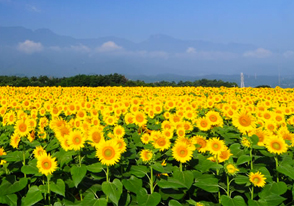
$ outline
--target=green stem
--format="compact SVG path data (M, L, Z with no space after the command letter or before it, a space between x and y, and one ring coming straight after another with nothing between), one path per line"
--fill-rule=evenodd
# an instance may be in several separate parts
M180 162L180 170L182 173L182 162Z
M26 164L25 155L25 150L23 150L23 166L27 165ZM24 176L26 179L26 174L24 172Z
M153 169L150 165L150 194L152 194L154 189L153 182Z
M227 177L227 196L230 197L230 182L228 174Z
M107 182L109 182L109 167L107 166L106 179Z
M253 169L253 159L252 152L252 148L250 148L250 157L251 161L250 162L250 167L252 171Z
M79 150L79 165L81 168L81 150Z
M50 175L48 175L47 178L48 192L48 202L50 206L51 204L51 197L50 199L51 194L49 193L51 193L50 188Z
M221 202L221 197L220 199L221 194L220 196L220 191L218 191L218 200L220 204ZM219 176L219 170L217 167L216 172L217 176ZM216 163L218 164L219 163L218 160L218 155L216 155Z
M251 193L251 200L253 200L254 196L254 186L252 186Z
M279 182L279 176L278 167L279 165L278 160L278 156L273 157L275 158L276 166L276 172L277 178L277 182Z

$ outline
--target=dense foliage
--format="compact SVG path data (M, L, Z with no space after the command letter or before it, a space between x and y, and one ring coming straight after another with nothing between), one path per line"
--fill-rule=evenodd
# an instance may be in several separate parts
M147 86L151 87L160 86L192 86L215 87L222 87L220 86L228 87L232 87L239 86L235 83L227 82L220 80L206 80L208 79L195 80L194 82L188 81L179 81L178 83L174 82L163 81L151 83L145 83L144 81L136 80L130 80L123 75L115 73L114 74L104 75L78 75L71 77L65 77L61 78L44 76L34 77L30 77L7 76L0 76L0 86L14 86L18 87L33 86L61 86L65 87L80 86L94 87L101 86Z

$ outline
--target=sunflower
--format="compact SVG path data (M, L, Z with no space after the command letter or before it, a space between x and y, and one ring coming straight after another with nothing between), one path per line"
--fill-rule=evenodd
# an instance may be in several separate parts
M152 150L147 149L143 149L140 153L140 157L143 161L144 162L148 162L152 159L153 155L153 154Z
M155 138L154 138L152 143L154 147L155 148L161 150L159 151L163 151L169 149L169 148L171 144L170 140L167 138L161 135L159 136Z
M3 148L1 146L0 148L0 156L5 155L7 154Z
M140 140L141 138L142 143L147 144L151 141L151 137L148 133L144 133L141 137Z
M22 137L27 135L28 133L29 135L29 126L27 122L27 121L22 120L18 120L16 123L16 124L14 128L16 133L20 135Z
M244 134L244 133L249 132L255 128L256 127L255 118L254 116L247 112L242 112L234 114L233 119L232 117L232 122L234 126L238 128L240 132Z
M125 130L124 127L123 127L120 125L116 125L113 130L113 132L114 136L118 138L122 138L125 134Z
M209 120L212 126L213 125L222 127L223 125L223 120L219 113L215 111L210 111L205 115L207 119L208 120Z
M267 149L270 153L281 154L287 152L288 146L283 138L280 137L275 135L270 136L267 140L266 139L265 145Z
M193 150L184 143L180 142L175 144L172 149L172 156L179 162L184 163L191 160L192 159L193 151Z
M117 144L116 143L114 139L109 140L104 142L102 142L97 146L96 155L99 159L103 165L105 165L110 166L115 164L120 160L121 154L119 150L119 145Z
M12 137L11 135L10 145L14 148L18 148L18 144L19 144L21 138L19 134L17 133L13 133Z
M82 132L78 130L73 130L75 131L70 132L69 139L69 143L72 149L77 151L78 150L79 150L84 147L85 139L83 136Z
M232 176L236 175L239 170L235 164L231 163L228 163L224 165L225 171L227 174Z
M198 135L192 137L192 142L197 145L199 145L196 148L199 152L204 153L207 151L207 143L208 143L205 137Z
M119 138L115 137L114 139L118 145L119 147L118 146L119 151L121 154L125 152L127 147L127 145L123 138Z
M224 141L219 139L220 138L213 137L213 138L208 140L207 149L212 155L220 155L222 151L223 151L227 148Z
M95 147L99 145L98 144L102 141L104 141L104 136L102 130L96 127L92 127L89 132L88 140L90 140L90 144Z
M249 180L252 184L253 183L254 186L260 187L264 187L266 182L265 181L266 179L262 173L258 171L258 172L255 173L251 172L250 172L249 176Z
M39 172L47 176L55 171L56 171L57 167L57 163L55 159L56 159L55 157L53 158L49 155L51 154L43 153L37 160L37 167L39 170Z
M62 139L58 140L60 141L60 144L63 149L63 150L67 151L72 149L70 144L69 143L69 135L65 135Z
M134 123L140 127L146 124L147 123L147 119L145 114L142 112L139 111L135 113L134 116Z
M42 146L37 146L33 151L34 157L38 159L40 157L45 153L46 153L46 149L45 151Z
M202 118L198 118L196 121L197 127L202 131L209 131L207 130L211 129L211 124L209 120L207 118L203 117Z
M250 148L252 146L251 143L250 139L248 137L244 136L241 138L241 145L244 147Z
M232 154L230 150L231 149L226 148L225 150L221 151L219 155L218 154L218 159L219 163L223 162L229 159Z

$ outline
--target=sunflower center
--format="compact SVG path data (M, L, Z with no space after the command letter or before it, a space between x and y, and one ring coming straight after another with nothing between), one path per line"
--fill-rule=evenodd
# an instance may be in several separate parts
M202 120L201 125L202 127L206 127L207 126L207 122L203 121Z
M22 132L25 132L27 128L26 124L25 123L21 123L19 126L19 130Z
M260 180L258 177L254 177L253 180L254 183L257 184L261 181Z
M249 126L250 126L251 122L251 121L247 116L243 116L239 118L239 121L241 125L246 127Z
M272 145L272 147L276 150L280 150L281 149L281 145L277 142L273 142Z
M138 115L137 114L136 119L138 122L142 122L144 118L143 117L142 115Z
M92 139L95 143L99 143L101 139L100 133L98 132L94 132L92 135Z
M212 145L214 147L212 148L216 150L219 149L219 144L215 143Z
M179 156L183 157L187 156L187 149L185 148L181 148L178 154Z
M75 137L74 140L75 144L79 144L81 141L80 137Z
M43 169L49 169L51 166L51 162L47 161L45 161L44 163L43 161L42 167L43 165Z
M165 139L162 138L158 140L157 143L159 146L164 146L166 143Z
M115 154L115 152L113 148L111 147L107 147L106 149L105 147L103 154L105 159L109 160L113 158Z
M209 118L212 122L216 122L217 121L217 117L215 115L211 115Z

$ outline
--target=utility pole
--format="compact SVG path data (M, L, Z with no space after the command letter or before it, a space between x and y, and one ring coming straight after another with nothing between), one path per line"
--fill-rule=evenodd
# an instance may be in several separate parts
M241 83L240 87L242 88L245 87L244 80L244 76L242 72L241 73Z

